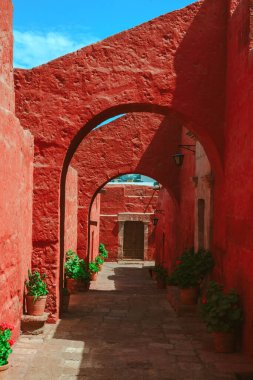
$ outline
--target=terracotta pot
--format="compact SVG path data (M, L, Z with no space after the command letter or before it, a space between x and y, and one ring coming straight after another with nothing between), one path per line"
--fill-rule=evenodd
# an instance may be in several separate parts
M153 269L152 271L152 275L151 276L153 281L154 279L154 282L157 278L157 271L156 273Z
M157 280L157 288L160 289L165 289L166 287L166 282L164 280L158 279Z
M235 341L236 341L234 332L214 332L213 335L214 346L215 352L220 353L230 353L235 352L235 346L236 348Z
M5 364L7 365L0 366L0 380L4 380L7 379L7 375L8 371L7 371L9 367L9 363Z
M36 299L32 296L27 295L26 298L27 314L29 315L36 316L40 316L44 314L46 304L47 296L43 296L39 297Z
M96 272L92 272L91 275L91 281L96 281L97 277L97 273Z
M100 271L102 270L102 265L98 265L99 272Z
M78 292L78 281L76 279L68 278L67 277L66 284L67 289L70 294L74 294Z
M67 312L68 310L70 298L70 297L69 293L68 295L64 295L62 299L62 310L63 312Z
M80 292L84 292L89 290L90 284L90 282L86 282L79 280L78 283L78 288Z
M194 305L197 303L198 293L198 287L192 287L190 288L180 289L180 300L183 305Z

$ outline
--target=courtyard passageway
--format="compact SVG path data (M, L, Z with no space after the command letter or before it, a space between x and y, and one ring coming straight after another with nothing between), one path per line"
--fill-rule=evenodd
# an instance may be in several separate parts
M150 262L130 263L105 263L103 269L99 274L97 281L93 283L89 292L72 295L70 309L56 325L47 325L45 336L21 336L14 348L14 352L11 356L11 368L9 372L9 379L16 380L64 380L80 379L91 380L127 380L155 379L164 380L235 380L234 372L249 372L253 368L241 354L226 355L214 354L209 344L209 338L206 334L204 328L195 316L182 317L178 318L166 299L166 290L157 289L155 282L150 279L148 269Z

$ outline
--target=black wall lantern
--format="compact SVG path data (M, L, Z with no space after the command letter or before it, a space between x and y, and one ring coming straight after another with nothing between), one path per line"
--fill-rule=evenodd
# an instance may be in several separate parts
M184 160L184 156L186 156L182 153L178 153L172 156L174 159L176 165L178 166L182 166ZM178 145L178 147L189 150L190 151L194 153L195 155L195 149L192 148L193 147L195 148L195 145L184 145L180 144L182 145Z
M184 159L184 154L180 153L178 153L172 156L174 159L176 165L178 166L182 166Z
M158 225L157 224L159 219L156 217L155 216L152 220L154 226Z

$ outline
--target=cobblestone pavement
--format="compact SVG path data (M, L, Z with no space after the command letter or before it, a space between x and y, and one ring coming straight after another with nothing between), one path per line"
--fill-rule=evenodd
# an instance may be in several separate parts
M156 288L156 283L151 280L146 267L147 263L126 264L106 263L96 282L92 283L92 288L89 292L71 296L71 309L57 325L47 325L45 335L36 337L22 336L15 346L11 359L11 365L8 376L8 380L70 380L74 379L97 380L207 380L235 380L234 372L253 372L253 366L240 354L221 355L213 353L209 345L209 338L202 327L196 319L191 317L177 318L166 298L166 290L160 290Z

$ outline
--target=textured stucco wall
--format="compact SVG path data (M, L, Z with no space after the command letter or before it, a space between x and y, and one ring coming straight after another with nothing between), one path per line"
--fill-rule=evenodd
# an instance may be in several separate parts
M78 201L78 175L76 170L69 166L69 167L66 179L66 188L65 211L65 226L64 224L65 231L64 242L65 252L70 249L74 250L76 253L77 247L77 223Z
M1 157L0 172L1 189L0 194L0 305L0 320L11 323L15 326L14 337L19 334L20 320L23 309L24 280L27 276L27 272L31 265L32 241L32 196L33 174L33 139L29 131L23 130L14 114L15 108L12 63L12 1L0 0L0 7L0 79L0 153Z
M101 193L100 234L100 240L106 247L109 253L108 260L114 260L118 259L119 249L119 224L118 217L119 213L128 213L153 214L157 204L158 194L150 187L138 185L124 185L116 184L114 185L108 185L104 187L105 192ZM154 227L152 223L151 216L148 225L148 247L145 259L151 260L154 259Z

